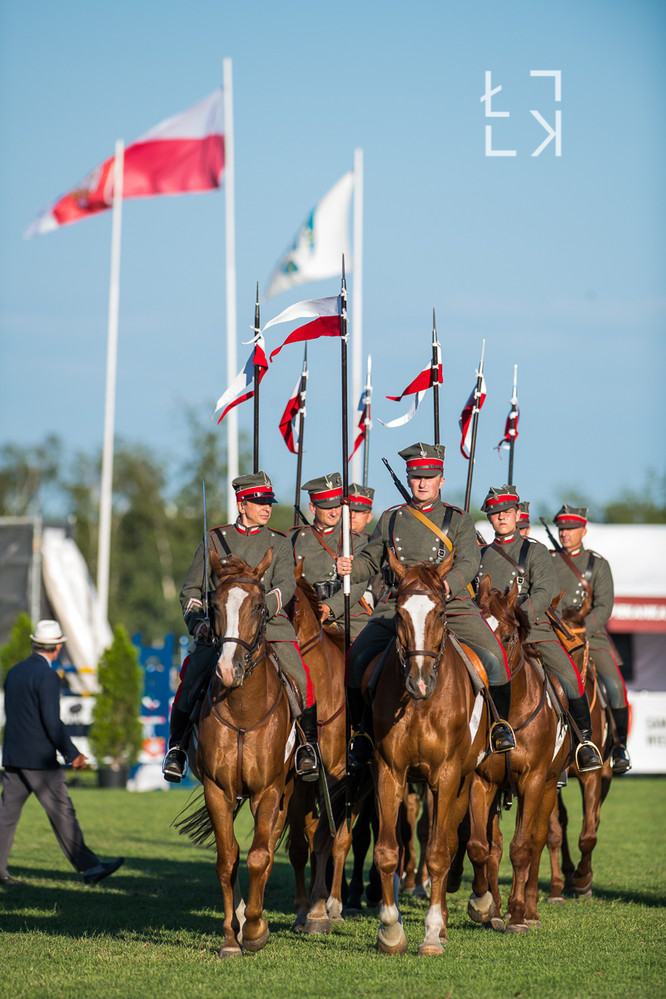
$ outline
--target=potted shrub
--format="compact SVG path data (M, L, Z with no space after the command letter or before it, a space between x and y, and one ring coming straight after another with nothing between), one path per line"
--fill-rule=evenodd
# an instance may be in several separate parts
M137 761L142 747L143 737L140 708L143 685L143 676L138 660L138 654L122 625L114 629L113 643L105 651L98 665L98 675L99 691L93 711L89 735L90 746L97 760L100 787L122 787L126 785L129 770Z

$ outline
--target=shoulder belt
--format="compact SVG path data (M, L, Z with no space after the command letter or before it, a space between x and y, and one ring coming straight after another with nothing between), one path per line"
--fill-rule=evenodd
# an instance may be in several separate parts
M439 528L419 510L410 505L405 507L415 518L421 522L443 542L449 553L453 550L453 546L445 531L448 531L452 517L453 508L449 506L445 506L445 514L442 526L443 530ZM474 599L474 591L472 586L468 583L467 588L470 595Z
M227 543L221 528L220 527L212 529L212 530L208 533L215 536L219 542L222 548L227 556L231 557L232 555L231 551Z
M559 549L558 553L562 558L575 576L582 584L587 593L593 597L593 591L589 581L592 574L594 562L594 554L590 552L587 566L583 574L581 573L570 556L564 550Z
M520 551L518 561L515 561L501 546L493 544L486 546L486 550L491 547L498 553L504 557L513 567L517 569L523 579L529 580L529 572L526 571L526 565L527 555L531 543L528 539L524 539Z

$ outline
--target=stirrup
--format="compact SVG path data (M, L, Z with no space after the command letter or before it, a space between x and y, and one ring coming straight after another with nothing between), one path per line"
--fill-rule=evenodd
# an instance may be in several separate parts
M319 761L316 746L309 742L305 742L296 747L295 759L294 763L296 775L301 778L304 782L313 782L319 780Z
M162 773L166 781L174 783L179 783L186 776L188 767L188 761L186 752L182 749L178 747L172 747L167 751L162 764Z
M625 773L632 769L632 763L628 752L625 746L621 745L616 745L612 747L611 756L611 767L614 775L620 775Z
M491 752L498 753L508 752L516 747L515 734L511 726L507 721L500 719L492 724L490 732L490 744ZM506 740L504 744L498 743L496 746L494 737L497 732L498 739L502 739L502 736Z
M352 734L348 746L347 757L350 769L354 769L369 765L372 763L374 755L374 743L372 737L366 732L360 729Z
M588 740L584 740L576 747L575 756L576 765L580 773L592 772L602 768L603 764L599 751L593 742ZM591 751L593 758L587 766L580 766L579 757L580 751L587 748Z

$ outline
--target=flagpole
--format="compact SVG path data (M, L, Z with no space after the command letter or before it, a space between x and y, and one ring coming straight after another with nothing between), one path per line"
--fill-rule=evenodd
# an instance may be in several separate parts
M474 396L474 401L472 419L472 430L469 465L468 472L464 506L464 511L469 512L473 471L475 455L478 419L480 410L479 403L483 381L483 369L485 346L485 338L482 342L482 349L480 363L477 375L477 381Z
M352 347L352 396L354 400L360 398L362 387L362 368L363 344L362 340L363 278L363 149L355 148L354 155L353 244L353 283L352 324L354 332ZM359 481L360 473L360 456L358 452L352 458L352 467L353 481Z
M437 333L436 326L435 309L433 306L432 354L432 368L431 383L433 390L434 437L434 445L440 444L440 425L439 402L439 362Z
M110 571L110 546L112 511L112 491L114 447L115 401L116 386L120 272L124 162L124 140L117 140L115 146L114 175L114 193L112 207L111 260L108 317L104 429L100 499L97 586L101 619L105 622L108 618L109 579Z
M261 369L259 365L254 364L254 417L253 436L254 440L253 453L253 470L255 474L259 471L259 405L260 373ZM261 333L260 318L259 293L259 283L257 280L254 320L254 334L256 338Z
M296 478L294 508L294 527L300 526L299 513L300 515L300 495L302 471L303 446L306 411L305 406L308 374L307 363L307 342L304 348L304 356L299 395L298 434L299 435Z
M341 376L342 398L342 480L343 490L342 513L342 547L343 555L348 557L351 553L350 536L350 514L348 502L349 488L348 449L348 405L347 348L348 334L347 311L347 292L344 257L342 259L341 314ZM350 646L350 578L347 574L343 579L344 611L344 637L346 654Z
M372 390L371 381L371 356L369 353L367 363L367 373L365 391L364 420L365 429L364 446L363 477L362 483L365 488L368 484L369 448L369 441L371 425L370 411Z
M226 57L223 61L224 139L225 157L224 177L225 197L226 314L226 358L228 383L233 378L237 369L237 313L236 290L235 227L235 191L232 58ZM227 515L229 520L235 507L235 493L232 483L239 473L238 418L237 412L234 408L228 415L227 426Z
M517 399L517 363L514 367L513 386L513 391L511 401L511 411L509 425L509 433L510 437L509 450L509 484L513 485L514 449L515 445L516 433Z

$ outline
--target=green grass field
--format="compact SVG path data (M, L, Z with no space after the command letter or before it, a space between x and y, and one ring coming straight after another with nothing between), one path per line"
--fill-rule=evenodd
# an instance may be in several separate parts
M666 996L666 779L628 778L616 781L603 808L599 845L594 857L595 897L587 901L570 900L563 906L539 905L543 927L524 936L500 935L473 925L465 913L471 884L468 871L458 894L449 896L449 944L442 958L419 958L415 952L422 937L426 903L403 897L401 907L411 952L403 957L387 957L376 953L377 910L371 910L323 938L291 934L293 881L285 852L279 852L265 898L272 936L264 952L226 961L218 959L222 908L212 852L193 846L170 826L187 799L185 791L143 793L76 788L71 792L88 844L105 858L125 854L125 867L99 887L87 888L64 860L41 807L31 798L23 812L10 862L10 872L24 884L0 890L0 994L19 997L194 997L388 997L426 996L430 999L503 999L507 997L594 999ZM506 855L513 824L512 812L503 817L505 844L501 889L506 900L510 876ZM565 791L571 827L577 834L580 814L578 789L572 786ZM249 812L246 806L237 823L241 848L249 844ZM543 857L541 885L546 894L550 867Z

